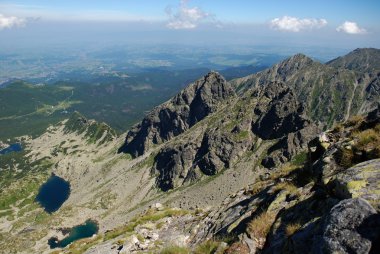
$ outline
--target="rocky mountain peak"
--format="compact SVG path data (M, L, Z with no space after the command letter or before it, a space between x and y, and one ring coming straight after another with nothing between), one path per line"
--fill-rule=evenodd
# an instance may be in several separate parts
M212 70L204 76L205 80L214 79L224 79L224 78L219 72Z
M140 123L136 125L129 131L124 145L118 151L128 153L135 157L142 155L146 150L154 144L160 144L184 132L213 112L215 112L221 102L235 96L235 92L229 82L217 72L211 71L202 78L191 84L170 100L152 110Z
M312 61L314 61L311 58L306 55L301 53L298 53L294 55L289 58L288 57L289 61L299 62Z
M316 63L314 60L307 56L299 53L283 61L277 65L277 72L280 74L284 74L288 75L310 66Z
M336 59L325 64L320 63L302 54L297 54L281 62L266 70L250 76L232 81L239 93L243 93L247 90L260 86L268 86L272 81L281 82L292 88L299 101L304 104L307 116L314 121L320 122L330 128L335 122L344 120L355 114L364 114L369 112L376 104L379 99L380 91L380 50L374 49L358 49L342 57Z

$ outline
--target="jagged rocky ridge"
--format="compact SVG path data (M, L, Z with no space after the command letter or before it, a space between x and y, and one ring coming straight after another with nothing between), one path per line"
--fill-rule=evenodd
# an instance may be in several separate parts
M174 144L169 143L159 150L154 159L154 165L153 172L157 174L157 186L163 190L173 189L187 183L193 182L199 179L204 175L216 175L224 169L228 169L246 153L255 149L261 142L274 142L268 151L268 156L263 159L263 166L272 167L288 160L298 151L305 147L310 138L319 130L304 114L302 104L298 102L291 88L282 83L275 82L267 86L254 89L241 98L231 100L227 107L219 113L215 113L213 117L206 123L206 127L197 136L190 139L179 140ZM216 117L220 118L213 122Z
M374 73L378 72L380 69L380 62L379 49L373 48L358 48L344 56L339 57L328 62L327 64L334 67L347 69L357 71L359 72Z
M136 156L144 154L153 144L159 144L177 137L176 142L169 142L155 154L152 174L156 175L157 186L166 191L198 180L205 175L214 175L231 166L246 153L255 149L261 143L272 143L261 163L265 168L273 168L291 159L296 153L305 148L308 141L325 126L331 126L332 123L346 119L353 114L364 112L373 107L379 97L375 94L371 96L368 88L376 81L368 77L363 79L359 72L323 64L317 62L299 53L267 70L245 78L234 80L231 84L216 72L212 72L185 89L172 99L156 108L128 133L125 144L118 150ZM197 134L186 138L187 133L197 123L205 127L192 132ZM232 85L237 89L237 95L233 92Z
M377 61L373 60L377 58L379 54L379 49L359 49L346 56L337 59L325 64L317 62L302 54L298 54L268 69L253 75L235 80L232 83L241 94L252 87L265 86L274 81L281 81L293 88L299 100L305 104L306 113L312 120L323 123L326 126L332 126L334 122L344 121L348 119L350 115L360 114L364 114L374 108L376 102L380 99L379 86L379 78L380 69ZM368 58L369 53L374 57ZM352 63L346 65L345 62Z

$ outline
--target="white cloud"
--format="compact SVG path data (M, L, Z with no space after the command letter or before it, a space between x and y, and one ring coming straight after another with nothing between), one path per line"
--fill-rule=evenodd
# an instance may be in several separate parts
M20 18L13 16L5 16L2 14L0 14L0 30L8 28L8 29L14 27L19 27L25 25L26 20L22 18Z
M169 21L166 26L171 29L193 29L197 27L202 21L209 20L215 22L214 16L206 12L197 7L188 7L189 0L181 0L179 7L174 10L169 7L166 10L166 12L169 17Z
M317 28L321 28L325 26L328 22L324 19L320 19L310 18L301 19L294 17L288 16L284 16L280 18L276 18L270 21L270 27L273 29L277 30L295 32L299 32L302 30L309 30Z
M336 28L336 29L338 32L342 32L350 34L363 34L367 33L366 29L362 28L359 27L357 23L349 21L345 21L343 24Z

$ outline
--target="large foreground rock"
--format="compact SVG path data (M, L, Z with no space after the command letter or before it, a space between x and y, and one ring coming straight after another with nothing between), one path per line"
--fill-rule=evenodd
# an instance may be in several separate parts
M334 182L334 192L338 197L343 198L353 198L360 197L370 201L374 204L379 205L380 195L380 159L376 159L374 160L366 161L356 165L338 174Z
M333 207L325 222L323 228L322 247L320 253L355 253L359 254L363 253L380 253L374 251L378 251L380 235L380 216L372 206L365 200L360 198L343 200Z

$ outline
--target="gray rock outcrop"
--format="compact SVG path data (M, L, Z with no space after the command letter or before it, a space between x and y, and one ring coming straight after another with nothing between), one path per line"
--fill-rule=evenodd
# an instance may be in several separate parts
M259 92L255 94L255 95L260 97L259 101L254 109L254 113L259 117L252 125L252 131L263 139L272 139L281 138L290 133L295 132L307 126L311 122L303 116L304 112L302 104L298 101L296 96L293 92L292 89L283 83L279 82L272 82L266 86Z
M197 165L204 174L209 175L214 175L224 168L230 168L233 162L241 156L252 144L252 138L248 131L245 138L240 140L232 138L235 136L216 128L215 130L205 133L202 142L200 149L199 149L196 157L197 161Z
M356 165L342 172L337 174L335 178L332 182L332 187L334 194L341 198L353 198L360 197L373 202L373 204L379 204L380 196L380 159L376 159L374 160L366 161Z
M220 129L215 129L204 132L202 140L198 142L175 145L168 145L161 149L155 157L154 160L153 174L157 174L156 181L156 185L161 189L165 191L181 186L199 179L204 175L210 176L219 173L222 169L230 168L231 164L243 155L253 144L251 135L247 132L246 136L242 139L234 139L234 134L227 133Z
M154 169L157 171L156 184L161 190L166 191L180 186L187 182L189 182L196 177L193 167L193 162L195 158L195 144L190 144L188 145L181 145L173 147L166 147L161 150L155 157L155 164Z
M258 118L252 122L252 132L265 140L278 140L268 151L268 156L264 158L262 164L268 168L272 168L291 159L296 154L301 150L306 148L309 141L319 132L319 128L308 119L304 107L298 100L297 96L290 87L281 82L273 82L253 94L259 98L257 104L254 109L254 113Z

